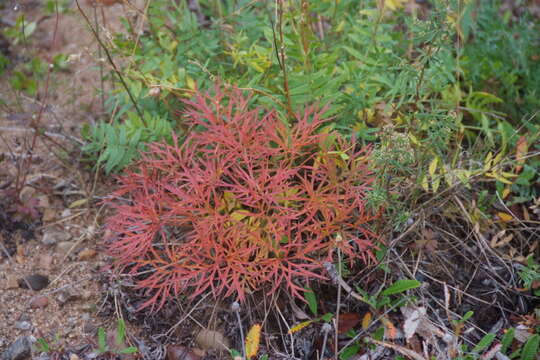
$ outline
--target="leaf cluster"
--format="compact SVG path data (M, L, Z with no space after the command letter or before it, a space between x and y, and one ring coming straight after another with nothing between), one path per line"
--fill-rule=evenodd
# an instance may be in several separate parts
M345 140L337 133L324 126L329 121L314 107L309 107L302 113L296 115L296 122L288 127L275 112L248 106L249 100L239 89L221 89L218 85L212 94L198 93L193 101L186 101L187 108L182 119L191 129L182 143L174 136L172 145L161 143L151 144L138 165L119 178L120 187L114 193L110 203L117 211L108 221L110 229L118 236L109 244L118 266L137 276L139 286L154 294L144 305L161 305L170 297L184 292L194 297L209 290L213 295L233 296L242 301L248 293L264 287L272 293L284 284L292 294L300 297L305 288L298 280L321 279L322 262L332 258L337 248L352 261L369 259L377 237L369 228L368 222L378 216L365 208L366 194L373 179L372 172L368 169L369 151Z

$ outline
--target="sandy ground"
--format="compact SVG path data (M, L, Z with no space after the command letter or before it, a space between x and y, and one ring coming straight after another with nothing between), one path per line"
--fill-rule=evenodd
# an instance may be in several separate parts
M33 219L18 222L14 215L3 208L4 216L0 233L0 299L0 353L17 338L26 335L46 338L53 347L60 348L68 344L87 344L95 337L97 326L108 327L107 320L97 317L103 293L98 278L104 271L103 251L98 251L103 232L98 222L100 207L95 200L87 203L88 193L96 194L93 172L79 163L80 129L83 123L96 121L101 114L101 98L98 94L101 84L97 44L73 1L67 13L45 17L40 1L7 1L0 11L1 24L13 24L23 13L28 22L36 21L38 27L25 44L11 45L8 55L13 66L19 65L30 57L37 57L47 64L58 54L65 54L70 60L66 71L53 71L47 81L47 74L39 80L37 96L32 96L13 90L9 83L13 68L7 70L0 80L0 96L3 104L0 108L0 153L4 161L0 162L0 184L15 183L25 172L18 170L21 164L26 164L26 184L19 197L38 213ZM81 6L91 20L97 14L102 35L121 30L119 19L126 9L120 4L96 9L83 0ZM34 274L47 276L49 284L40 291L21 288L19 279ZM33 146L34 128L39 128L46 136L38 136Z

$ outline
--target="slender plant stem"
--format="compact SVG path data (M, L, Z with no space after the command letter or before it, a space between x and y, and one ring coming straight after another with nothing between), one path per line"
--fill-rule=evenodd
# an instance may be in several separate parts
M100 84L101 98L101 102L102 112L105 113L105 108L104 87L104 73L103 64L100 60L99 64L100 72ZM97 7L94 7L94 19L96 31L96 37L99 38L99 26L97 12ZM102 50L100 45L98 43L98 58L101 59L102 57Z
M79 1L80 0L75 0L78 9L84 18L93 34L99 44L103 49L110 64L115 72L119 78L121 82L136 110L144 126L148 127L146 122L141 111L138 106L136 101L133 95L129 89L121 73L114 62L107 48L101 40L96 31L92 25L87 15L81 7Z
M285 62L285 48L283 30L283 0L277 0L278 8L278 16L280 44L279 51L279 57L281 58L280 65L283 72L284 82L283 80L284 91L287 101L287 111L292 121L295 118L293 109L292 108L292 102L289 88L288 75ZM277 50L277 43L276 48Z

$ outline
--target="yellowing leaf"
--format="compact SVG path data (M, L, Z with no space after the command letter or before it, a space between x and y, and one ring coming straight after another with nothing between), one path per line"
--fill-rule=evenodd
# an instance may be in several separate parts
M516 177L519 175L513 174L515 173L505 172L503 171L500 173L503 177L508 178Z
M252 326L248 333L246 337L246 356L248 359L254 356L256 356L259 349L260 337L261 331L261 327L260 323Z
M496 165L500 163L504 155L504 153L503 152L499 152L496 157L495 157L493 161L493 165Z
M512 182L504 177L500 174L495 172L488 172L490 173L486 173L486 176L493 178L503 183L508 185L512 185Z
M80 199L73 202L68 206L70 209L73 208L75 208L83 205L87 203L88 201L87 197L82 199Z
M188 88L192 90L196 90L196 84L194 79L187 75L186 76L186 84Z
M404 5L408 0L385 0L384 3L384 7L389 9L392 11L402 8Z
M434 175L437 168L438 162L438 157L435 157L431 162L429 166L429 170L428 170L431 177L433 178Z
M427 192L429 191L429 185L428 181L427 176L424 176L421 181L421 185L423 189Z
M312 320L309 320L302 322L292 327L288 332L288 334L292 334L299 331L308 326L314 321Z
M505 222L509 222L513 220L513 216L504 212L497 212L497 216L501 219L501 221Z
M364 316L362 320L362 329L366 331L371 323L372 318L372 314L369 312L367 312Z
M490 152L489 152L486 157L484 161L484 165L483 169L484 171L488 171L491 167L492 166L493 154Z
M415 145L420 145L420 141L413 135L409 133L408 138L409 136L410 141Z
M249 212L245 210L236 210L230 214L230 218L236 221L240 221L250 215L250 212Z
M433 191L434 193L437 192L438 189L440 185L440 177L435 177L437 178L433 179L432 184Z

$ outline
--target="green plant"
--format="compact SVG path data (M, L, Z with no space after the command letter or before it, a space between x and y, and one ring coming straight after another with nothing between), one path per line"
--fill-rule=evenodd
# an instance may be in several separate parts
M46 0L44 6L44 12L49 15L53 15L57 13L63 14L68 12L70 7L70 0Z
M146 144L159 140L166 140L171 138L172 128L170 122L163 118L158 116L153 117L147 112L144 113L144 123L135 113L129 112L126 121L122 123L116 122L111 124L102 122L93 127L85 125L82 130L82 135L87 142L82 149L89 156L89 160L95 162L99 167L102 163L106 173L124 168L138 157L139 151L146 149Z
M357 354L361 347L365 345L360 336L370 327L373 314L377 315L380 314L381 325L377 329L373 331L372 337L378 340L382 340L386 331L390 334L395 331L395 327L385 315L389 311L396 309L404 305L412 299L402 296L400 296L392 300L393 296L402 294L407 291L418 287L421 283L415 280L403 279L395 282L386 288L372 295L361 289L356 293L349 289L353 297L370 306L370 311L365 314L362 323L362 331L359 332L353 328L360 322L360 318L355 314L339 314L338 319L338 325L337 333L347 336L350 340L343 348L339 349L338 353L341 360L346 360ZM315 294L311 289L307 289L305 296L309 309L315 317L297 324L289 330L289 334L293 334L314 323L322 323L327 325L338 316L332 313L327 313L321 316L317 316L317 300ZM324 344L323 349L320 354L324 354ZM326 341L327 337L323 340Z
M107 341L107 335L105 329L101 327L98 328L97 337L97 343L98 347L95 351L100 354L111 352L115 354L133 354L138 351L137 347L131 346L125 346L124 341L126 338L126 333L125 322L122 318L118 318L117 327L114 339L114 344L109 344Z
M526 289L531 290L534 296L540 296L540 265L534 259L532 254L527 257L527 263L518 273Z
M58 355L62 354L63 350L63 346L60 334L56 333L53 340L49 342L44 338L40 338L36 339L36 343L32 346L36 351L41 353L45 353L51 356L54 355Z
M211 26L202 30L196 16L189 11L183 1L179 4L158 0L149 4L150 31L135 44L128 35L117 35L111 47L115 55L126 59L129 64L124 73L126 82L141 108L172 123L172 115L179 107L178 97L189 97L195 89L209 89L217 78L241 88L252 89L254 95L251 100L256 104L274 108L283 116L288 117L304 104L317 102L327 106L327 115L341 114L335 118L336 128L347 136L356 135L364 141L376 140L377 127L383 124L363 116L376 107L381 108L376 117L388 117L389 122L398 116L407 121L400 111L408 109L411 102L430 97L445 88L453 77L448 59L452 53L442 47L448 41L447 24L435 26L444 15L444 7L431 18L425 21L416 20L406 24L411 27L411 38L404 38L403 32L393 29L394 16L382 18L374 0L361 4L356 1L324 2L307 2L298 7L293 1L275 9L273 2L226 2L219 13L212 13L216 8L209 3ZM443 122L432 122L427 113L438 102L433 102L414 118L424 124L420 127L432 139L439 139ZM110 109L115 108L115 119L134 111L132 102L124 91L115 91L109 102ZM420 49L421 53L417 58L407 58L410 46L422 46L428 40L436 50ZM426 72L425 78L417 74L419 69ZM373 28L379 29L376 34L370 33ZM268 16L277 12L277 19ZM179 131L182 124L172 127ZM316 24L311 18L321 18ZM130 25L126 22L127 30L132 31ZM330 26L322 31L320 26ZM241 29L235 25L242 23ZM120 121L112 126L120 126Z
M378 216L365 209L365 199L372 177L368 169L369 151L343 139L329 127L322 127L328 122L315 107L309 107L288 127L275 112L258 108L248 109L249 99L238 89L222 89L217 85L213 93L199 93L194 101L186 101L188 109L182 118L192 129L181 145L175 136L172 145L160 143L152 144L138 165L119 179L120 186L112 195L109 202L117 211L108 221L109 227L118 236L109 246L118 267L134 275L139 286L154 294L144 305L161 307L168 298L189 289L192 297L210 290L214 295L231 296L243 301L247 294L269 284L271 293L284 284L293 295L300 297L305 288L296 281L325 278L319 272L325 259L331 259L337 248L352 262L370 257L377 237L369 228L369 222Z
M22 42L27 42L29 37L33 34L36 29L37 25L35 21L31 22L27 21L24 14L21 14L17 19L14 25L8 28L3 31L4 35L12 41L13 45L16 45Z
M501 99L497 108L510 116L510 122L518 123L518 119L528 116L540 107L540 103L538 99L540 78L540 61L538 61L538 48L540 44L537 34L540 30L538 22L532 19L531 14L526 11L519 17L512 17L508 10L505 14L500 15L501 1L476 2L470 1L462 12L476 12L476 17L467 23L467 33L464 37L465 44L459 54L460 58L460 67L464 73L465 85L481 90L491 92L495 96Z

